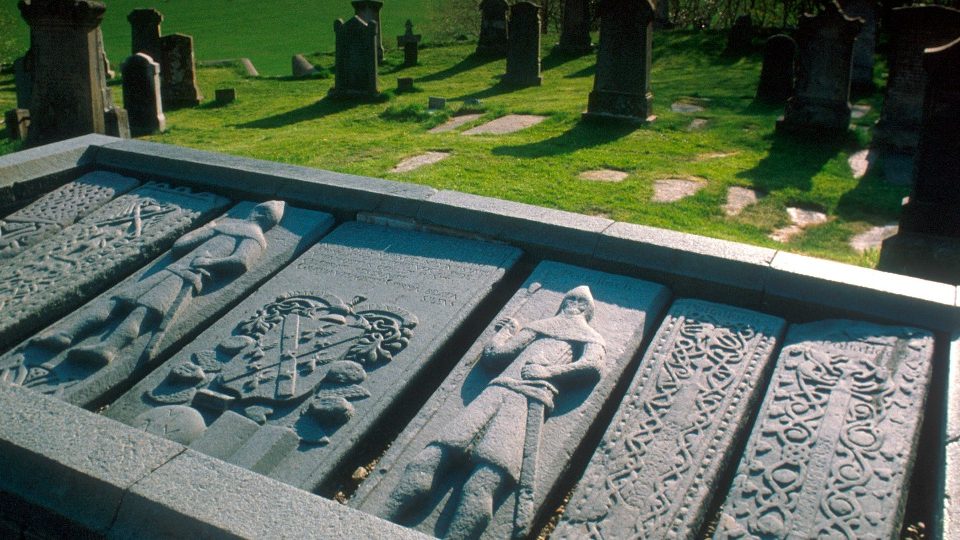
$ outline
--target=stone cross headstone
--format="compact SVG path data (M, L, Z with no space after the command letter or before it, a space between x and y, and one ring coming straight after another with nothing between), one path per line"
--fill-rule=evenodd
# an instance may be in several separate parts
M666 288L653 283L552 262L541 263L464 356L408 427L400 434L350 502L351 506L440 538L526 539L539 518L554 509L543 504L574 456L644 340L669 296Z
M24 56L17 58L14 62L14 73L16 90L17 108L22 109L29 109L32 94L33 78L33 56L30 50Z
M589 53L592 49L590 30L591 20L589 0L566 0L563 10L561 34L558 49L562 52L569 55L579 55Z
M169 110L182 107L193 107L199 105L203 99L196 78L196 66L193 40L192 36L181 34L173 34L161 37L161 88L164 107Z
M351 3L355 11L355 16L368 23L375 22L376 38L376 51L378 64L383 63L384 49L382 42L381 30L382 26L381 22L380 13L384 3L380 0L353 0Z
M757 101L773 104L782 104L793 94L795 73L796 43L789 35L780 34L768 38L765 45L762 68L756 96Z
M162 63L161 24L164 18L160 12L154 9L136 9L131 11L127 18L131 26L132 43L131 48L131 54L143 53L149 56L157 63Z
M652 57L652 24L655 13L652 0L601 0L599 5L601 25L594 86L589 98L585 119L600 119L609 118L636 121L653 121L652 108L653 95L650 89L650 73Z
M506 64L506 72L502 80L504 84L517 87L538 86L542 84L542 78L540 74L540 6L525 0L514 3L510 8L508 48Z
M377 47L376 43L377 25L375 21L367 22L356 16L345 22L338 19L333 23L336 37L335 82L328 95L335 98L374 98L380 94L377 85Z
M501 57L506 55L508 44L507 14L509 6L506 0L482 0L479 7L481 14L480 32L476 52L480 56Z
M102 50L100 46L100 25L106 9L103 3L90 0L21 0L18 4L21 14L30 27L32 62L31 123L27 144L33 146L57 141L91 133L107 133L105 113L112 105L105 100L107 90Z
M8 138L12 140L26 140L29 134L30 114L29 110L17 108L7 111L4 116L5 125Z
M852 51L854 42L863 24L862 19L851 18L842 11L835 0L828 0L817 15L805 15L801 18L796 36L798 48L796 82L793 96L788 100L784 115L777 123L777 129L789 132L802 132L812 134L832 134L843 133L848 130L851 117L851 110L849 100Z
M879 10L876 0L841 0L842 11L849 16L861 19L865 22L854 43L853 50L851 73L851 85L855 90L866 91L872 90L875 86L873 79L876 47L876 38Z
M128 113L131 135L135 137L152 134L164 131L166 127L161 96L160 73L160 66L147 54L140 52L129 57L122 65L122 78L124 106Z
M418 56L419 44L422 39L422 35L413 33L413 21L407 20L405 24L405 34L397 37L397 46L403 48L404 52L404 66L415 66L418 62Z
M735 55L739 55L746 54L750 50L755 30L752 23L752 19L750 15L742 15L737 17L729 32L725 52L726 54Z
M923 110L923 100L927 77L922 63L924 50L947 44L960 35L960 10L941 6L930 5L895 8L890 19L889 72L881 115L873 133L872 146L888 152L896 152L911 155L915 153L919 137Z
M902 210L898 235L884 241L881 253L880 268L888 270L956 284L960 269L960 194L960 111L960 37L949 44L927 50L924 54L923 64L927 75L921 131L914 166L913 186L909 201Z

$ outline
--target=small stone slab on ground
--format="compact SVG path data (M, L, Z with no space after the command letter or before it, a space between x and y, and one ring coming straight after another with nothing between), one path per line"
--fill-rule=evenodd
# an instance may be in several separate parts
M876 163L878 156L877 152L871 149L863 149L849 156L848 161L849 166L854 179L860 179L864 177L872 166Z
M703 161L715 159L719 159L733 156L739 154L739 152L713 152L709 153L700 154L695 157L695 161Z
M726 215L731 216L738 216L745 208L758 202L760 196L756 190L739 186L733 186L728 189L726 203L723 208Z
M622 171L607 169L601 169L582 172L579 176L580 179L592 181L617 183L622 181L629 177L629 173Z
M648 282L552 262L542 262L491 323L416 417L393 443L349 505L438 537L525 538L539 515L553 510L542 505L552 490L627 367L653 326L670 293L664 287ZM502 505L483 505L483 500L495 492ZM463 518L451 524L454 511Z
M536 125L544 121L547 117L534 115L515 115L511 114L499 118L468 130L461 134L466 135L493 134L497 135L513 133Z
M193 449L312 492L346 467L355 468L356 448L386 444L384 429L372 429L414 392L424 391L413 383L429 371L448 369L455 360L438 353L519 257L519 250L506 246L350 221L333 231L118 400L107 411L111 417L161 436L176 436Z
M871 105L860 104L856 104L851 106L851 118L856 119L860 119L866 116L872 109Z
M402 173L412 171L421 167L439 162L452 155L448 152L441 152L431 151L419 155L408 158L402 161L390 171L394 173Z
M672 203L694 195L706 186L706 182L701 180L679 179L663 179L654 181L654 193L651 199L652 202L661 203Z
M679 113L695 113L704 111L706 107L693 103L681 101L677 101L679 102L674 102L671 106L671 111Z
M883 241L897 234L899 225L894 223L883 226L874 227L869 230L854 236L850 241L850 246L855 250L861 253L865 252L871 249L880 249Z
M700 118L694 118L690 123L687 129L690 131L697 131L705 129L709 123L708 119Z
M784 243L788 242L801 233L807 228L814 226L820 225L829 221L829 217L825 214L821 212L813 210L789 207L786 210L790 218L792 225L777 230L770 234L770 238L776 241Z
M429 130L429 133L442 133L452 131L466 124L474 121L478 119L483 115L480 114L466 114L464 115L454 116L444 123Z
M748 430L753 408L761 397L777 345L787 325L784 320L750 311L696 300L680 300L673 304L640 364L640 368L581 480L573 493L561 519L551 538L696 538L718 493L714 489L729 461L737 459L738 443Z
M735 478L725 502L714 538L814 538L843 531L857 538L893 538L899 536L904 506L916 456L923 411L931 376L934 336L926 331L846 320L830 320L791 327Z

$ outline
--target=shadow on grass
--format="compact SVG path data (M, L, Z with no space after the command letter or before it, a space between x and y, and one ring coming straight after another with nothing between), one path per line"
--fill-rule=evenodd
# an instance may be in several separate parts
M558 67L569 62L594 53L573 54L561 51L558 47L552 48L547 56L542 58L541 65L541 71L544 72Z
M369 102L360 100L342 100L325 97L319 101L312 104L276 115L233 126L238 128L267 129L279 128L305 121L312 120L339 113Z
M472 70L492 62L501 59L492 57L476 55L475 53L468 56L455 65L440 71L418 78L418 82L425 82L441 80Z
M856 140L853 134L849 133L833 137L825 136L807 137L776 132L772 137L772 144L767 155L752 169L738 173L737 177L749 180L753 186L768 193L791 188L808 192L812 187L812 178L822 170L823 166L837 155L843 148L856 146Z
M493 155L505 155L526 158L536 158L568 154L581 149L594 147L609 143L619 139L638 129L639 125L628 123L617 123L585 122L581 120L569 130L562 134L549 139L523 145L503 146L497 147L492 150Z
M597 65L593 64L583 69L578 71L564 76L565 79L580 78L594 76L596 71L596 66Z
M459 96L452 99L456 100L479 99L483 99L510 93L516 91L521 90L528 87L517 86L504 83L500 81L490 88L476 92ZM497 77L503 77L501 75Z

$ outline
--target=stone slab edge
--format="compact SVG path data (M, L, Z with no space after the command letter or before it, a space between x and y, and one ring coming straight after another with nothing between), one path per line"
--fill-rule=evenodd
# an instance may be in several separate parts
M97 149L102 146L121 139L94 134L75 138L64 141L0 156L0 202L11 202L16 200L17 192L25 190L30 191L29 185L34 183L33 181L49 175L69 172L87 167L94 163Z
M396 538L401 539L426 538L419 533L192 451L180 445L20 387L0 385L0 408L6 421L0 423L0 490L61 515L87 529L114 538L226 537L295 538Z
M792 304L800 314L809 305L820 309L825 317L847 316L918 326L951 333L960 327L960 290L956 287L768 249L676 232L449 191L438 192L432 188L194 150L163 144L95 137L91 141L114 140L96 151L94 164L129 174L156 175L206 189L240 191L256 197L282 197L292 204L329 211L343 218L359 212L381 212L508 242L532 254L652 280L669 285L678 294L734 303L749 308L779 311L779 305ZM63 143L78 144L88 136Z
M951 342L948 367L947 414L945 436L945 452L943 501L941 530L940 539L960 538L960 334L953 334Z

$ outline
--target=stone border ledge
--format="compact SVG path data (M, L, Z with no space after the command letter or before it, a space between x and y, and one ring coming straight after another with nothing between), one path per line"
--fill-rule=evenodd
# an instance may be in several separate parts
M82 169L91 167L95 161L95 156L99 146L117 141L116 138L99 135L88 135L48 145L0 156L0 207L34 195L40 192L54 189L62 183L59 178L44 182L44 177L71 175Z
M946 396L947 413L944 437L945 465L943 469L945 473L942 495L943 501L941 522L943 526L939 537L945 539L960 538L960 334L954 334L952 338L948 366L947 398Z

